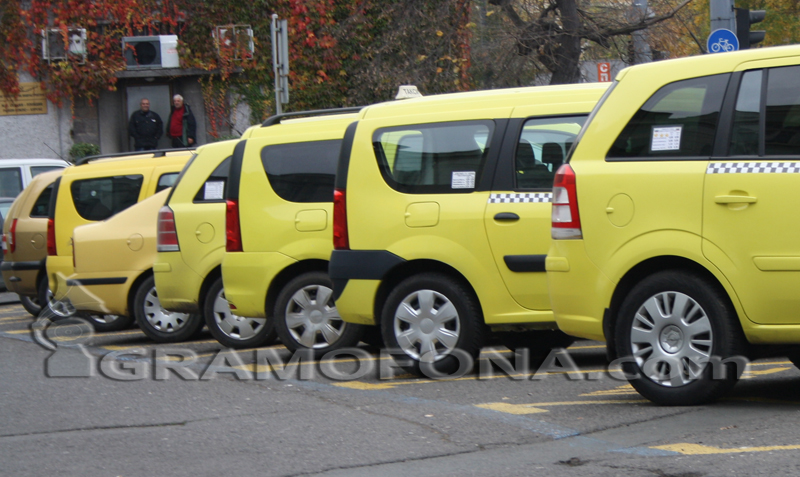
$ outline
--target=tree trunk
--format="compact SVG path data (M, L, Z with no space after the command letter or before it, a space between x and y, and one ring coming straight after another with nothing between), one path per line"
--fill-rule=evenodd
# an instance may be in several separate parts
M581 53L581 40L577 33L581 26L577 5L577 0L556 0L562 24L562 32L559 38L559 45L554 51L552 75L550 84L568 84L580 82L581 78L579 65Z

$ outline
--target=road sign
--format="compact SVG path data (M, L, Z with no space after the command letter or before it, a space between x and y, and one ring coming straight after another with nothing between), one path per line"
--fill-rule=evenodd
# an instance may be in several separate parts
M611 72L611 67L610 63L606 62L598 62L597 64L598 82L611 82L611 77L610 70Z
M735 33L727 29L717 29L710 34L707 41L707 49L709 53L716 53L733 51L737 51L739 48L739 42Z

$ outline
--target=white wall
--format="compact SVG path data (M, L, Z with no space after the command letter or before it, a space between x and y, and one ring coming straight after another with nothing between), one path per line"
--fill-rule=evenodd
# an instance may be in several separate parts
M72 127L72 119L69 101L65 101L63 106L59 109L52 103L48 102L48 114L9 116L0 116L0 158L63 158L67 160L72 143L70 136L70 131ZM20 74L20 82L34 82L28 74Z

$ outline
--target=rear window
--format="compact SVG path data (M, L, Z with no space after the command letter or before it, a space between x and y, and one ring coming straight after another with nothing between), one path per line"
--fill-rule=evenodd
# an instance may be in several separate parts
M22 175L20 167L9 167L7 168L0 168L0 197L16 197L22 190Z
M47 218L48 216L49 204L53 189L53 184L50 184L42 191L34 204L30 213L30 217L39 218Z
M200 188L194 198L194 202L221 202L225 201L227 190L227 184L232 156L228 156L212 172Z
M179 173L175 172L173 173L166 173L161 175L157 184L156 188L155 193L159 192L173 186L177 180Z
M722 102L730 74L723 74L691 79L672 83L661 88L646 102L625 127L608 152L608 158L638 158L643 160L676 157L707 157L711 155Z
M523 127L517 147L515 157L515 189L552 189L555 173L564 162L567 155L586 119L587 115L567 117L532 119L526 121Z
M143 175L128 175L77 180L71 184L71 191L74 205L79 215L86 220L98 221L104 220L121 211L137 203L143 181Z
M262 163L271 186L278 196L287 201L303 203L324 202L332 202L335 176L341 140L319 141L268 146L264 147L261 152Z
M46 166L34 166L30 167L31 176L34 177L39 174L50 171L58 169L63 169L65 166L50 165Z
M391 187L400 192L415 194L472 192L480 181L494 130L494 123L490 121L466 121L433 124L413 125L379 129L373 135L373 147L384 179Z

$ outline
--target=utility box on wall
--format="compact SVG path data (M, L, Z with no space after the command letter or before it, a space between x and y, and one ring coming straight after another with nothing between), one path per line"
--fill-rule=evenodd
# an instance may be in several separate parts
M123 52L126 61L127 69L170 68L179 68L179 59L177 49L177 35L161 35L159 36L148 36L124 37L122 41Z

